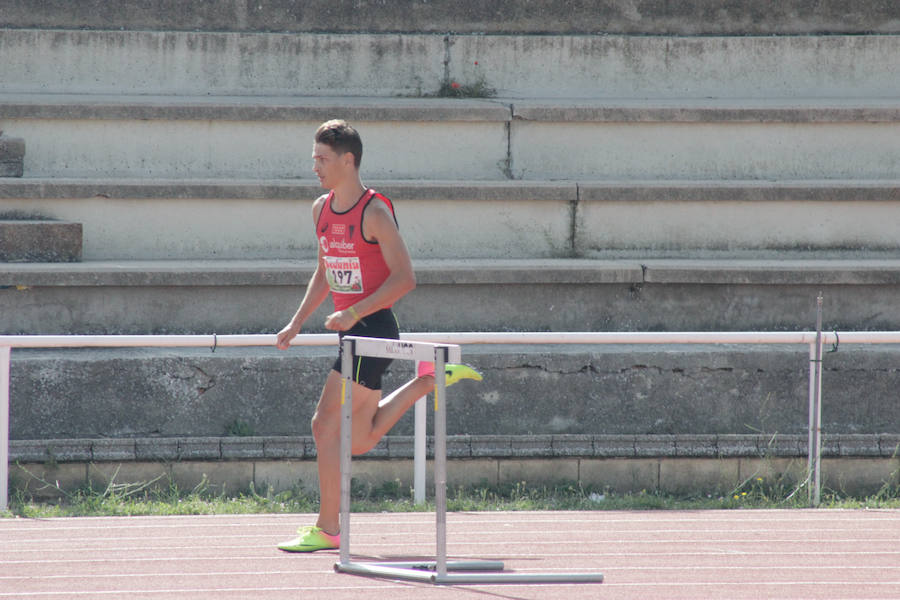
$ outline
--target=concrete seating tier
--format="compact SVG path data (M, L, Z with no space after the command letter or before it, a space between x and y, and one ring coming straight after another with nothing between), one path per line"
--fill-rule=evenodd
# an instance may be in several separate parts
M412 255L418 259L483 258L638 257L789 257L793 255L827 258L896 255L900 247L900 190L899 180L689 181L667 180L567 181L365 180L368 184L390 196L396 203L401 227ZM300 259L315 257L310 205L321 189L310 180L212 180L0 178L0 213L28 214L83 224L83 258L87 261L118 260ZM455 235L445 235L450 224Z
M645 260L541 259L415 260L419 286L395 308L407 331L507 331L810 330L815 324L815 297L821 290L825 297L825 328L849 330L899 329L900 318L894 308L900 282L900 260L893 258L792 260L788 259L649 259ZM62 264L8 264L0 274L0 330L4 333L74 334L79 333L275 333L294 312L315 264L308 261L120 261ZM309 321L309 331L319 331L330 308L327 302Z
M0 130L0 177L22 177L24 168L24 161L23 161L25 149L24 140L20 138L12 138L8 136L4 136L2 130Z
M215 5L195 2L179 4L174 11L169 4L140 0L118 0L117 10L99 11L89 4L40 1L10 3L0 17L0 26L22 28L190 31L289 32L384 32L563 34L631 33L647 35L803 35L827 33L897 33L900 29L900 10L896 5L878 0L862 0L853 3L835 2L818 3L813 11L806 0L759 0L731 2L725 5L704 0L686 0L676 3L635 4L613 1L587 3L573 0L532 2L509 0L489 3L467 0L394 0L388 3L336 4L328 0L305 0L301 8L294 0L272 0L254 5L243 0L219 0Z
M0 218L0 262L75 262L81 260L82 248L82 224L55 221L22 219L13 220Z
M42 29L0 29L6 59L0 65L0 76L6 92L39 93L337 96L431 96L455 83L473 93L522 98L764 98L897 97L897 56L900 35L647 35L519 34L497 35L429 33L271 33Z
M312 179L309 141L318 123L339 115L353 121L366 136L365 175L373 179L550 180L721 180L893 179L900 157L900 103L896 98L860 97L825 100L817 98L765 99L750 97L700 100L690 98L612 99L514 99L226 97L18 94L0 94L0 127L26 141L25 177L134 178Z

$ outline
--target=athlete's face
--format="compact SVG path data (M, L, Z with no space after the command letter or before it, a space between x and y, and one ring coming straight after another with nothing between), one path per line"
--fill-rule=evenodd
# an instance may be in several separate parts
M348 167L353 165L353 157L352 153L347 153L340 155L334 151L332 147L326 144L315 143L312 156L314 165L313 170L319 179L321 187L328 189L334 189L347 175L347 171Z

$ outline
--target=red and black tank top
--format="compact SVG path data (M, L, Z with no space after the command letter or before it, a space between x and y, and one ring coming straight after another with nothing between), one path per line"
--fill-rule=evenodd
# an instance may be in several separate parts
M334 191L328 194L316 223L316 231L328 282L336 310L344 310L370 295L381 286L391 273L382 255L380 245L375 241L366 240L363 235L362 222L365 209L375 199L383 201L389 208L396 222L392 202L385 196L368 188L354 206L345 212L336 212L332 206Z

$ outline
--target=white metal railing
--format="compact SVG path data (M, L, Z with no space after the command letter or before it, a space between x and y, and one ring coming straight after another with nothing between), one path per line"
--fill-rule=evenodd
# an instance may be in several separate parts
M470 332L401 334L401 339L463 345L542 344L627 345L723 344L742 345L803 345L808 347L810 360L809 391L810 406L808 430L809 434L809 461L810 503L818 506L820 485L821 360L824 346L842 344L900 344L900 331L887 332L590 332L516 333ZM0 336L0 511L7 508L8 497L10 357L13 348L158 347L230 347L275 346L275 335L209 335L28 335ZM415 431L415 492L417 501L424 499L425 481L425 409L423 401L416 404ZM337 345L338 336L334 334L302 334L293 339L292 346L316 346Z

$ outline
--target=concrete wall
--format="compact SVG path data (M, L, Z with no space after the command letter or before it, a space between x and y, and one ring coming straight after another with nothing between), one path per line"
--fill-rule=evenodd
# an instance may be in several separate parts
M254 34L187 32L30 30L0 29L0 79L5 93L37 93L335 96L418 96L437 93L442 84L478 85L495 90L499 97L544 98L769 98L896 97L900 87L896 57L900 38L896 35L696 37L549 35L543 36L509 35L363 34Z
M750 34L889 33L900 31L900 10L894 3L877 0L865 0L851 3L841 0L741 0L724 3L717 0L690 0L667 2L660 0L543 0L524 2L520 0L481 1L477 0L393 0L389 2L336 2L325 0L225 0L213 3L170 0L122 0L110 5L102 0L67 1L63 0L4 0L0 5L0 26L17 27L95 29L141 29L227 31L388 31L562 33L629 33L682 35L715 34L740 35Z
M485 373L485 381L454 386L447 430L452 435L649 434L805 434L808 420L808 355L806 347L540 347L472 347L463 348L466 361ZM149 350L14 351L12 367L11 437L20 439L223 436L235 422L245 424L253 434L265 436L308 435L315 402L335 355L333 348L298 348L284 354L274 349ZM897 348L844 348L826 357L823 402L823 430L831 434L876 434L893 431L900 419L896 388ZM392 367L384 388L390 391L412 377L412 365L399 363ZM396 435L412 435L412 415L408 413L392 432Z
M489 458L448 460L448 489L465 486L525 485L526 490L548 485L580 484L586 488L603 489L618 493L657 492L695 496L702 494L728 494L746 482L761 477L769 485L780 485L789 492L795 483L805 478L806 461L801 458L740 458L564 458L542 459ZM41 480L58 484L61 490L72 491L91 485L95 489L104 489L112 482L119 484L156 482L151 486L166 490L173 482L181 491L203 486L215 493L235 493L254 489L260 495L298 489L315 494L317 490L315 461L309 460L230 460L223 461L66 463L62 464L24 463L11 466L11 492L22 490L36 498L56 499L63 495L58 489L44 484ZM894 458L867 458L852 457L822 459L822 489L863 497L876 494L887 486L897 486L898 459ZM386 484L398 484L401 490L412 488L412 460L355 460L353 467L355 483L364 489L378 488ZM429 477L427 485L431 491L433 483Z

